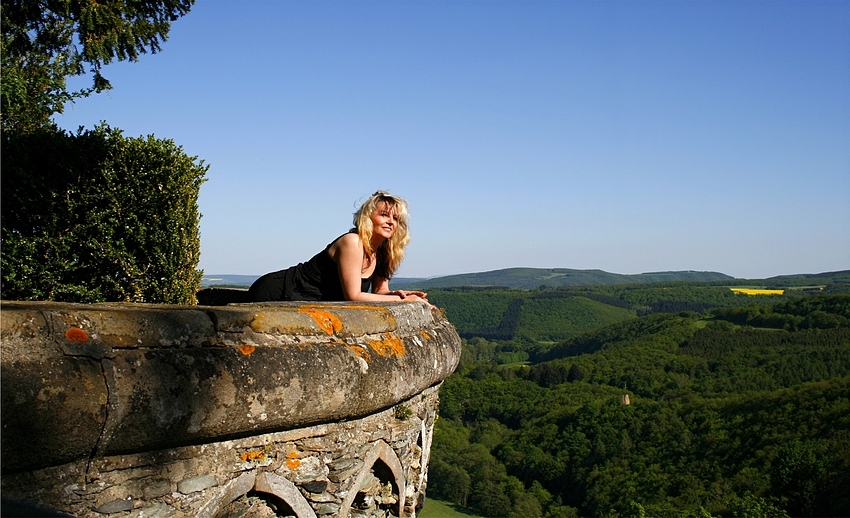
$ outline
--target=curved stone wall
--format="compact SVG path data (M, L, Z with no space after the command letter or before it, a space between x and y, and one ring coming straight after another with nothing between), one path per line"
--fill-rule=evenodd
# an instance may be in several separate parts
M2 302L2 443L3 495L82 515L102 516L105 511L128 512L157 510L158 516L218 516L227 505L246 494L271 494L286 503L294 516L363 514L366 509L411 517L424 490L438 384L454 371L460 356L460 339L441 313L421 303L369 304L333 303L236 304L223 307L110 304L85 305L38 302Z

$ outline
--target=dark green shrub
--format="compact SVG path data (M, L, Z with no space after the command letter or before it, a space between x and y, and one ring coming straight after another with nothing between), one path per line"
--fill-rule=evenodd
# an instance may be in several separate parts
M16 300L48 300L78 302L120 301L183 304L194 304L202 273L196 269L200 254L198 194L208 166L185 154L173 141L153 138L124 138L121 131L104 126L74 134L51 128L26 134L4 131L2 143L2 298Z

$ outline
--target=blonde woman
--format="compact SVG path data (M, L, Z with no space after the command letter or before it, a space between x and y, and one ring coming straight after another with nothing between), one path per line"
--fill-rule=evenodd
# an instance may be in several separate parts
M249 289L248 302L296 300L335 301L427 301L425 293L417 291L390 290L389 281L403 259L405 247L409 241L407 224L408 210L406 200L383 191L378 191L367 199L354 215L355 228L338 238L307 262L276 272L269 273L256 280Z

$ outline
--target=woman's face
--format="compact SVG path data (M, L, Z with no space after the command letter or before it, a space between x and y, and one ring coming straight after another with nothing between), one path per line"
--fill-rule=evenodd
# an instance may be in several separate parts
M398 226L398 216L393 205L386 202L381 202L377 207L370 217L373 225L373 236L377 235L385 239L389 239L394 233Z

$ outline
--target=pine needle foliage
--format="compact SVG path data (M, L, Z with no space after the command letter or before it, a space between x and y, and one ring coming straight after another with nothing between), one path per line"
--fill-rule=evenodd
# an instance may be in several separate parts
M51 124L50 117L55 113L62 113L64 105L70 101L112 88L109 82L101 73L102 67L115 60L137 61L141 53L161 51L160 44L167 39L172 22L189 12L195 0L1 0L0 11L2 70L3 81L0 87L2 102L2 127L4 132L11 130L28 132ZM67 88L66 78L92 73L93 86L74 91Z

